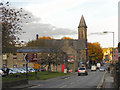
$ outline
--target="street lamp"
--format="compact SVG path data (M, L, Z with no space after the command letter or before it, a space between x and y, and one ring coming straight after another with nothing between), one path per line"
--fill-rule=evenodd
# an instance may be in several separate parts
M114 32L103 31L105 32L102 33L112 33L113 35L113 58L112 59L114 63Z
M49 58L50 56L49 52L48 54L48 71L52 70L51 69L51 63L50 65L51 62Z

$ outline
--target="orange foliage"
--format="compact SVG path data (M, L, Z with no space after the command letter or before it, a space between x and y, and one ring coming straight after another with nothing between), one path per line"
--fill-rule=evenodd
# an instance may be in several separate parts
M45 36L37 38L40 39L55 39L48 36L47 37Z
M73 38L67 37L63 37L60 39L71 39Z
M88 46L87 44L89 58L94 61L98 61L102 60L103 56L103 52L101 47L99 43L98 42L96 43L88 43Z

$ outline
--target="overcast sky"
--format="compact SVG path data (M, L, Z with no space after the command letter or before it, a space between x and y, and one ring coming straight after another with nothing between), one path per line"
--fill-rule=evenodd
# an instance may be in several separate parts
M39 34L39 36L49 36L54 38L59 39L64 36L70 37L74 39L77 39L78 37L78 27L80 20L81 16L83 15L86 22L87 28L88 26L87 31L88 37L87 37L89 42L98 42L100 43L102 47L112 47L113 45L113 37L112 33L105 34L99 35L93 35L90 33L96 33L96 32L100 33L106 31L115 32L115 46L117 46L118 42L118 1L120 0L7 0L5 1L10 1L11 5L12 6L18 8L22 8L32 17L28 22L27 24L24 24L23 31L27 32L26 33L21 35L21 40L27 41L35 39L36 34ZM4 1L6 0L1 0Z

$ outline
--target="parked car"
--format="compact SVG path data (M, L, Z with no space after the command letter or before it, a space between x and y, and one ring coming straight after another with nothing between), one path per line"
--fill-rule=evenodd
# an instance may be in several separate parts
M4 76L2 77L7 76L7 68L5 67L1 69L0 70L2 70L4 74L1 76ZM8 74L9 74L9 73L8 72Z
M105 68L104 67L100 67L99 70L100 71L105 71Z
M4 70L3 72L0 68L0 76L3 76L4 74Z
M11 69L9 70L9 74L13 74L18 73L16 72Z
M25 66L21 67L18 68L22 68L25 72L31 72L27 69L26 68Z
M78 76L80 76L82 74L88 75L87 69L84 67L79 67L78 70Z
M17 68L20 70L24 72L25 73L27 72L22 68Z
M31 72L35 72L34 68L30 67L28 67L28 71Z
M9 68L15 72L20 73L25 73L25 72L17 68Z
M96 66L94 65L92 66L91 67L91 71L96 71Z
M43 67L39 67L38 71L45 71L47 70Z

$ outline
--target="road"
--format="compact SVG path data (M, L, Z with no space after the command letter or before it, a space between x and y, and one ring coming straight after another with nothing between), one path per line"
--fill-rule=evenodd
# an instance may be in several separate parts
M36 82L37 84L37 86L30 87L26 90L29 90L29 88L96 88L99 83L100 82L102 77L104 73L105 72L100 72L99 70L95 71L92 71L92 73L89 69L88 71L88 76L83 76L85 75L81 76L78 76L77 72L71 76L65 78L53 79L41 81Z

